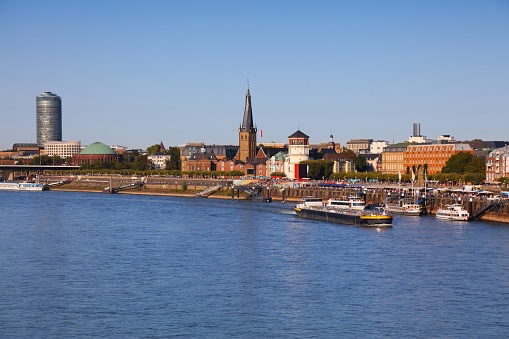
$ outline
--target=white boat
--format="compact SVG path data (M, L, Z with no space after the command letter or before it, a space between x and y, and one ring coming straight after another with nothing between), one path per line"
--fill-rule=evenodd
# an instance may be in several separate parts
M329 208L333 209L337 209L342 210L340 209L349 210L359 210L361 211L366 209L366 205L365 201L358 197L354 196L349 196L348 198L334 199L329 199L326 206Z
M322 199L323 198L311 197L305 197L303 198L302 199L301 204L306 207L321 207L324 205Z
M421 205L409 201L405 201L403 198L398 201L392 201L388 200L385 204L387 211L393 214L397 214L411 216L418 216L423 214L422 207Z
M39 183L19 182L0 182L0 190L17 191L41 191L46 190L46 188L43 184Z
M468 221L469 219L469 212L463 209L461 204L453 204L451 205L445 205L444 207L440 207L437 211L436 216L437 219L450 220Z

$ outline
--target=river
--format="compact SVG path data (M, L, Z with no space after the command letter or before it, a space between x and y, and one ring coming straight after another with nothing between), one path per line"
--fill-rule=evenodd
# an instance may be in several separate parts
M390 337L509 338L509 225L496 223L439 221L432 217L394 217L394 228L380 229L347 226L297 218L291 204L119 194L115 195L50 191L46 192L0 192L0 336L5 338L90 337L126 338L162 338L176 336L194 338L329 338Z

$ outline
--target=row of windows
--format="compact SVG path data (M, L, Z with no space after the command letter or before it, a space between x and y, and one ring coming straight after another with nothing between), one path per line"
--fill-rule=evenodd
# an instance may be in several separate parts
M291 139L290 141L290 145L308 145L308 140L304 140L300 139L296 140L295 139Z

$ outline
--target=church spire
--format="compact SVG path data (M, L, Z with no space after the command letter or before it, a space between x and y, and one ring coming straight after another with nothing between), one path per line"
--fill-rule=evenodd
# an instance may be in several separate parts
M245 102L245 108L242 125L241 128L242 131L251 132L256 132L256 128L254 127L252 114L251 97L249 87L248 85Z
M237 154L236 158L241 161L246 162L250 159L254 159L256 156L256 140L257 128L253 121L251 102L251 97L248 82L248 85L245 102L245 107L243 119L242 123L239 129L239 150Z

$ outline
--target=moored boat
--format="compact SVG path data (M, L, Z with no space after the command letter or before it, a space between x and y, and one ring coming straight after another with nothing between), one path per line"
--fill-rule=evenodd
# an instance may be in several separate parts
M366 208L366 202L359 197L355 196L350 196L348 197L342 197L339 199L329 199L327 203L327 206L331 208L337 209L354 210L365 210Z
M438 208L436 215L436 219L449 220L468 221L469 219L469 212L464 209L463 208L461 204L452 204L450 205L446 205L442 207Z
M46 186L40 183L18 182L0 182L0 190L17 191L41 191L46 190Z
M360 202L355 199L349 199L352 207L347 207L343 204L337 204L338 200L329 200L325 206L319 205L317 201L308 201L304 199L302 203L296 205L295 210L297 216L304 218L360 226L388 227L392 227L393 217L382 208L377 208L373 210L365 210L365 205L355 205L353 201ZM346 200L340 200L344 202Z
M387 200L385 203L385 207L388 212L392 214L396 214L410 216L418 216L423 214L423 210L422 206L416 203L411 202L404 199L400 199L396 201L392 200Z

